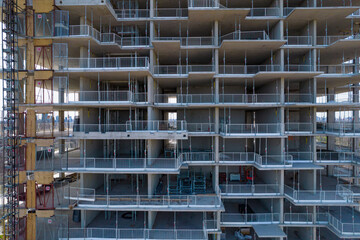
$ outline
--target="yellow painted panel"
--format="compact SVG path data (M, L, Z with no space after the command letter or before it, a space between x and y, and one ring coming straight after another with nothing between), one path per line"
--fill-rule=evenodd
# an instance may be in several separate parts
M26 64L27 70L34 70L34 42L32 39L28 41L27 44L26 52L27 54L26 60L27 60Z
M31 171L35 170L36 152L35 143L27 143L26 150L26 169L27 171Z
M36 0L34 1L33 2L33 9L36 11L34 12L44 13L52 11L54 8L54 0Z
M30 9L27 10L26 21L26 32L27 36L33 37L34 35L34 11Z
M35 172L34 175L35 181L39 184L50 184L54 181L53 172Z
M26 171L19 171L19 183L25 183L27 179L26 175Z
M35 210L36 204L36 188L35 181L33 180L28 180L26 184L26 207L29 208L34 208Z
M36 135L36 118L35 111L33 110L27 110L26 121L26 136L29 137L35 137Z
M52 39L34 39L34 45L37 46L47 46L52 44Z
M39 218L49 218L55 215L55 214L54 210L37 210L36 212L36 216Z
M21 218L27 215L27 209L19 209L19 217Z
M35 139L35 144L40 147L48 147L54 145L54 139Z
M36 239L36 213L28 213L26 221L26 239L32 239L30 240Z
M29 104L34 104L35 102L35 94L34 90L35 88L34 81L34 77L35 76L31 75L27 77L26 82L26 103Z
M36 71L35 70L34 75L35 80L42 80L49 79L53 77L53 71Z

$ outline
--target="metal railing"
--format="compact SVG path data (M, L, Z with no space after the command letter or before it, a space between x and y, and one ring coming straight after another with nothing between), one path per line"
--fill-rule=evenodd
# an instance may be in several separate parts
M190 73L191 72L197 73L206 72L215 72L215 66L213 65L155 65L153 68L153 74L156 75L185 75Z
M119 69L140 68L144 68L149 69L149 61L148 57L118 57L96 58L69 58L65 57L58 59L59 63L58 70L66 70L89 69Z
M222 124L220 130L220 132L224 135L242 134L245 135L249 134L253 135L262 134L276 134L280 135L281 124L279 123L270 123L266 124Z
M66 171L111 171L117 172L136 171L157 171L178 170L182 163L182 158L62 158L60 159L61 165L61 170Z
M288 133L296 132L301 133L301 132L312 133L313 131L313 123L302 123L286 122L285 125L285 132Z
M284 71L287 72L310 72L314 71L314 69L312 65L295 64L287 64L285 65L284 66Z
M317 124L317 132L320 133L332 133L340 135L359 135L360 133L360 123L350 122L340 122L338 123L325 123Z
M328 218L328 226L332 228L337 232L343 235L354 236L359 236L360 234L360 223L356 222L345 223L338 219L334 216L330 214L327 214Z
M64 192L63 190L64 195L64 199L76 201L93 202L95 202L95 189L89 188L72 187L68 186L64 186Z
M332 103L330 104L339 103L352 103L356 102L353 100L359 99L359 95L358 94L354 94L351 92L347 92L347 94L332 94L328 93L324 94L319 94L319 95L316 99L316 103L323 104Z
M86 133L95 132L99 132L103 133L110 132L126 132L127 130L127 124L74 124L73 127L73 132L82 132Z
M314 220L313 215L312 213L284 213L284 224L296 224L296 225L300 224L300 225L304 224L308 224L312 225Z
M259 72L268 72L281 71L281 66L279 65L220 65L219 68L219 74L255 74Z
M221 213L221 224L235 225L238 224L247 224L251 225L256 224L264 224L268 223L271 224L279 223L280 221L280 214L278 213L255 213L251 214L231 213Z
M58 231L58 239L85 239L83 240L90 239L141 239L164 240L176 239L177 240L184 240L188 239L195 240L207 240L207 235L203 229L152 229L120 228L60 228Z
M181 46L213 46L214 44L214 37L209 37L203 36L205 37L155 37L154 40L157 41L180 41Z
M190 133L215 133L215 123L187 123L187 131Z
M250 104L261 103L276 103L280 104L280 94L219 94L219 103L243 103L247 104L252 103Z
M293 163L293 160L291 155L261 155L261 157L255 159L255 164L259 166L260 167L266 168L279 167L291 167Z
M95 101L102 102L119 102L117 101L124 102L147 102L147 94L145 93L133 93L129 91L78 91L78 92L71 93L74 94L78 96L78 97L76 101L74 97L74 101L79 102ZM71 102L73 101L68 101Z
M188 9L186 8L156 8L154 13L154 17L159 18L175 18L188 17Z
M285 103L312 103L313 101L313 95L311 94L292 93L291 93L287 93L289 94L285 94Z
M249 17L280 17L280 8L251 8L249 13L248 16Z
M330 45L340 40L353 40L360 39L360 35L358 34L354 34L356 35L349 35L331 36L317 36L317 40L316 45L318 45L325 46Z
M299 163L302 162L313 162L313 158L314 153L312 152L287 152L286 154L291 156L292 157L292 161Z
M151 196L147 195L114 195L110 194L104 195L99 195L95 194L95 200L90 200L86 197L84 197L85 200L80 199L78 201L76 194L72 200L76 200L78 208L84 208L97 206L101 207L125 209L132 208L167 208L171 207L178 208L218 208L222 207L222 203L220 198L217 194L197 195L155 195Z
M285 36L284 39L287 40L286 46L287 45L313 45L313 37L311 36Z
M215 103L215 94L155 94L155 98L154 103L157 104L182 105L193 104L206 104Z
M220 37L220 42L224 41L225 40L270 40L270 38L268 34L264 31L237 31L227 34L224 35Z
M212 163L215 162L215 156L213 152L185 152L180 155L181 159L182 162L190 164L195 163L200 163L202 164L206 162Z
M220 152L219 155L219 163L222 164L232 164L236 163L241 164L251 164L255 162L260 160L255 160L261 158L260 154L252 152Z
M354 163L356 164L360 162L360 153L358 152L326 152L328 151L323 152L319 151L321 152L317 152L317 162L322 163L345 163L343 164L350 163Z
M149 18L150 16L150 10L148 9L114 9L115 13L118 19L130 19L145 18Z
M325 73L323 74L350 74L348 75L355 74L359 74L359 66L355 64L347 63L343 63L345 64L331 65L318 65L318 71L323 72Z
M188 0L189 8L225 8L225 7L216 1L214 0Z
M353 195L352 191L343 189L344 190L339 191L339 190L334 191L328 190L296 190L290 187L285 185L284 188L285 196L286 196L296 203L310 204L319 203L329 204L338 203L346 204L349 203L353 203Z
M127 121L126 126L126 131L132 132L133 131L157 131L155 132L164 131L166 132L171 131L169 132L176 131L185 131L187 130L186 125L187 127L186 121L182 120L178 121L179 120L147 120L149 121L143 120L140 120L136 121Z
M280 192L280 188L279 184L220 184L219 186L221 191L221 195L224 196L255 196L281 195Z

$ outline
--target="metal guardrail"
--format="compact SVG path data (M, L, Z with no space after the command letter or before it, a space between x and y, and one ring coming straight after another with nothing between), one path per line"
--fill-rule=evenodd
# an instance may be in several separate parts
M281 71L281 66L279 65L220 65L219 68L219 74L255 74L261 72L268 72Z
M224 196L255 196L281 195L280 192L280 188L279 184L220 184L219 186L221 191L221 195Z
M332 44L340 40L356 40L360 39L360 35L358 34L354 34L356 35L349 35L331 36L317 36L317 38L316 45L323 46L327 46Z
M155 18L181 18L188 17L188 8L155 8L154 15Z
M341 103L339 104L346 103L356 103L356 102L355 100L359 100L359 96L358 94L354 94L351 92L347 92L347 94L332 94L328 93L324 94L319 94L317 98L316 99L316 103L319 104L332 104ZM357 101L358 102L360 101Z
M218 42L221 42L225 40L270 40L270 38L266 31L237 31L227 34L224 35L219 38L220 41Z
M221 223L224 224L229 224L233 225L240 224L247 224L251 225L258 224L273 224L280 223L280 214L278 213L256 213L250 214L230 213L221 213Z
M78 96L76 100L74 99L77 102L86 102L90 101L105 102L130 102L134 103L139 102L147 102L147 94L145 93L135 93L128 91L78 91L70 94L75 94L75 96Z
M313 220L314 220L313 214L311 213L284 213L284 224L290 224L288 225L295 224L295 225L302 224L307 224L312 225L314 224Z
M317 132L320 133L331 133L341 135L349 135L351 136L360 135L360 123L348 122L340 122L338 123L317 123Z
M279 123L270 123L266 124L222 124L220 130L221 134L226 135L241 134L246 135L271 134L276 134L280 135L281 124Z
M292 165L293 159L291 155L261 155L257 153L249 152L222 152L220 153L219 154L219 163L222 164L253 164L257 166L266 168L266 167L270 168L275 167L291 167Z
M286 122L285 125L285 133L302 133L300 132L312 133L313 131L313 123L300 123L290 122Z
M340 192L339 190L334 191L326 190L296 190L290 187L285 185L284 189L285 195L293 201L297 203L304 203L302 204L309 203L307 204L322 203L328 204L335 203L342 203L344 204L349 203L353 203L353 195L352 191L344 189L343 188Z
M298 163L303 162L313 162L313 157L314 153L312 152L287 152L286 155L290 155L293 161Z
M216 1L214 0L189 0L188 2L189 8L225 8L225 7Z
M143 229L125 228L121 229L115 228L60 228L58 231L58 240L73 239L133 239L140 239L163 240L171 240L169 239L184 240L188 239L195 240L207 240L207 235L203 229Z
M199 104L204 104L215 103L215 94L155 94L155 98L154 103L160 105L164 104L169 105L178 105Z
M347 63L343 63L345 64L331 65L318 65L318 71L324 72L324 74L346 74L350 75L355 74L359 74L359 66L355 64Z
M284 39L287 40L286 46L287 45L304 45L309 46L313 45L313 37L311 36L284 36Z
M155 132L164 131L187 131L187 125L186 121L182 120L179 121L175 120L151 120L147 121L141 120L137 120L139 121L127 121L126 126L126 131L130 132L135 131L157 131Z
M118 19L133 19L131 20L145 18L150 18L150 10L148 9L114 9L116 15Z
M356 164L360 162L360 153L358 152L323 152L319 151L321 152L317 152L317 162L322 163L345 163L343 164L350 163L354 163Z
M285 94L285 103L312 103L313 101L313 95L311 94L292 93L291 93L287 93L289 94Z
M214 72L215 74L215 66L213 65L156 65L154 66L153 67L153 71L152 71L154 75L186 75L192 72L193 73L210 73Z
M280 17L280 8L251 8L249 13L248 16L249 17Z
M182 162L190 164L195 163L203 163L208 162L212 163L215 162L215 154L212 152L185 152L180 155Z
M266 103L276 103L280 104L280 95L278 94L219 94L219 103L242 103L247 104Z
M123 69L142 68L149 69L149 61L148 57L118 57L96 58L71 58L65 57L63 58L58 58L57 60L59 63L58 70L64 71L65 70L92 69Z

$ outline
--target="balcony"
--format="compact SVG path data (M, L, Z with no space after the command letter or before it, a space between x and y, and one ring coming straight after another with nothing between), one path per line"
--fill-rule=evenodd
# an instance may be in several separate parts
M200 36L202 37L155 37L153 41L153 45L157 48L157 42L160 42L163 46L166 41L168 44L173 43L177 45L173 47L179 48L178 47L180 43L180 47L191 48L193 47L198 48L204 47L205 48L210 48L215 47L215 44L214 37Z
M249 104L264 105L262 104L271 105L276 105L281 104L280 101L280 95L278 94L219 94L219 103L222 104L243 104L247 105Z
M101 239L108 239L112 240L123 239L129 240L130 239L149 239L153 240L176 239L180 239L184 240L188 239L195 240L207 240L208 238L207 233L203 229L199 230L193 229L152 229L120 228L60 228L58 231L58 239L66 240L75 240L80 239L84 240Z
M215 0L191 0L187 3L189 4L189 8L226 8Z
M79 100L69 101L69 103L75 103L80 104L78 103L89 104L100 103L102 104L111 103L113 102L117 104L146 103L147 101L147 95L144 93L135 93L128 91L80 91L72 93L75 97L76 95L78 99ZM75 99L77 98L72 98Z
M178 19L179 18L187 18L188 16L188 9L186 8L156 8L154 14L154 18L160 19L164 18L165 19L174 18Z
M358 65L349 63L344 63L346 64L330 65L318 65L318 71L323 72L325 73L320 76L325 77L326 77L327 74L348 75L352 75L359 74Z
M355 136L359 136L360 134L360 123L344 122L338 123L317 123L317 133L321 133L325 134L343 136L350 136L348 137Z
M285 133L288 135L311 135L313 132L313 123L302 123L290 122L286 122L285 125Z
M159 211L215 211L224 209L223 205L219 196L215 194L197 195L118 195L111 195L113 194L101 195L95 194L95 189L88 189L71 187L64 189L64 201L63 206L69 206L69 204L76 204L76 208L92 210L122 210L144 211L156 209Z
M243 227L243 225L249 226L261 224L279 224L280 222L280 214L278 213L258 213L250 214L230 213L222 213L221 216L221 225L227 227Z
M238 137L257 136L261 137L272 136L281 136L281 124L279 123L270 123L266 124L222 124L220 129L220 133L224 136Z
M67 72L65 71L74 72L82 72L86 69L96 71L102 70L107 71L122 71L149 70L149 61L148 57L119 57L97 58L64 58L60 58L55 60L60 64L56 68L57 71L62 72Z
M215 129L215 123L187 123L187 130L190 136L192 134L197 136L202 135L207 135L216 134Z
M314 45L313 44L313 37L311 36L286 36L283 38L287 41L286 44L287 45L292 47L297 46L301 47L306 46L306 47Z
M215 162L215 156L213 152L185 152L187 153L182 153L180 156L182 162L189 165L201 165L199 166L206 165L213 165Z
M181 76L185 77L189 75L190 74L207 74L214 75L215 73L215 66L213 65L155 65L153 68L153 75L159 77L181 77Z
M317 152L317 163L324 164L341 164L339 165L346 164L358 164L360 161L360 157L358 152L337 152L323 151L319 151L321 152Z
M339 104L339 105L347 103L352 104L356 104L357 102L355 101L359 100L359 96L358 94L354 94L351 92L347 92L347 94L332 94L328 93L324 94L318 94L316 101L317 104L326 104L330 105L335 104Z
M288 199L288 200L292 202L296 205L349 205L353 204L353 192L349 190L344 189L340 191L318 190L296 190L286 185L284 189L285 191L285 195Z
M360 223L354 220L350 220L344 221L346 220L340 220L337 216L336 218L333 214L326 212L325 213L321 213L317 214L317 218L316 221L327 226L327 228L335 233L338 237L342 238L355 237L359 237L360 235Z
M285 96L285 104L312 104L314 100L312 94L308 94L304 93L305 94L299 93L286 93Z
M219 164L224 165L250 165L262 170L277 169L289 168L292 167L292 156L288 155L261 155L257 153L249 152L220 152L219 155Z
M318 35L316 44L319 46L328 46L336 43L342 41L349 41L349 42L353 40L358 40L360 39L360 35L358 34L354 35L349 35L331 36L319 36Z
M219 74L224 75L237 75L252 74L256 74L260 72L277 72L281 71L281 69L280 65L220 65L219 68Z
M279 196L281 196L280 192L280 188L279 184L221 184L219 185L221 192L221 197L224 198L242 198L240 197L249 198L247 197L265 198Z
M251 8L249 13L247 16L247 18L279 18L281 13L280 8Z
M294 226L303 225L312 225L314 224L313 220L314 220L313 214L311 213L284 213L284 224L289 225L296 225Z
M76 172L99 173L140 173L178 173L180 168L182 164L182 158L63 158L56 161L53 165L54 169L69 172ZM60 164L60 167L55 165Z
M182 120L181 121L171 120L150 120L148 121L144 120L140 120L138 121L127 121L126 127L127 125L127 127L126 131L131 132L161 132L159 131L168 132L183 132L187 131L186 126L187 126L186 121Z
M115 9L115 13L118 20L123 20L123 21L127 20L131 21L138 20L145 20L150 18L150 10L148 9Z
M214 104L215 102L215 94L155 94L155 98L154 103L155 104L159 106L182 106L197 105L201 105Z

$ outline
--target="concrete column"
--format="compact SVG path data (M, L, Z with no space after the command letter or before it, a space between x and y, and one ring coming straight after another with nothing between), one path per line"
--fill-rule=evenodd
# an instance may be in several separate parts
M154 82L153 78L149 75L147 78L147 84L148 98L149 106L147 108L147 114L148 114L147 118L150 122L150 120L154 120L155 118L154 114L154 110L152 106L154 102Z
M327 136L327 150L335 150L335 137L329 136ZM331 109L327 111L327 123L334 123L335 121L335 111ZM335 89L333 88L329 89L328 88L327 92L329 95L327 97L327 101L334 101L335 99Z
M218 104L219 102L219 78L215 78L215 103Z
M280 80L280 94L279 92L280 96L280 103L283 104L285 103L285 79L282 77Z

